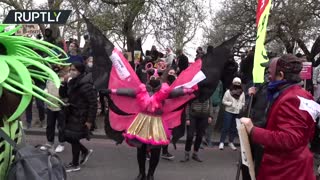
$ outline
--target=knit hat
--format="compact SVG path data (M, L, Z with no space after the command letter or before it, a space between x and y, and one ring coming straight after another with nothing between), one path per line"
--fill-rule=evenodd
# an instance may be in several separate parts
M298 74L301 72L302 68L302 64L301 59L291 54L287 54L282 56L278 59L277 66L277 71L281 71L285 73Z
M232 82L233 85L241 85L241 79L237 77L235 77Z

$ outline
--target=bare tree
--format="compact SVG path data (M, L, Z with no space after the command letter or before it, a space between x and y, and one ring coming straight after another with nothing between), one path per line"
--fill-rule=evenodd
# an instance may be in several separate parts
M316 54L310 51L307 45L308 44L316 39L319 35L319 18L320 5L317 1L307 0L274 0L272 6L268 29L266 44L271 43L283 43L280 47L284 47L288 53L293 53L296 43L307 56L310 61L312 61ZM230 34L240 32L244 33L239 40L237 49L239 54L240 53L249 46L254 45L256 33L255 16L257 6L256 1L244 0L225 0L223 7L213 18L212 23L212 30L207 30L207 38L208 42L216 42L230 36Z
M153 4L153 8L151 14L152 19L151 20L157 42L164 48L169 46L175 49L181 49L194 38L196 33L204 19L202 6L195 1L191 0L156 0Z

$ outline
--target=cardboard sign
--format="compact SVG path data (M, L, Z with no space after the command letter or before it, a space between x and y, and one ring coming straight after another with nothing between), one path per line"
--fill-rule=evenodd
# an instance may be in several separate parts
M134 51L134 61L140 61L141 57L141 51Z
M128 61L131 62L132 60L132 53L130 52L125 52L126 56Z
M244 125L240 122L240 119L236 119L236 121L239 137L241 149L241 152L242 164L247 166L249 169L249 173L251 177L252 180L255 180L255 175L254 164L251 149L249 140L249 136Z
M303 63L303 67L300 73L301 80L302 79L307 80L312 78L312 63L310 62L303 62L302 65Z
M27 36L27 35L31 36L35 36L39 34L41 34L41 32L40 28L38 24L25 24L27 25L23 25L21 29L17 31L16 35L23 36Z

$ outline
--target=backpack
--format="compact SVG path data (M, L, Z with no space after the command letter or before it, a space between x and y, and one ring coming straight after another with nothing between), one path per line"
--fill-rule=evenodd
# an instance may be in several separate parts
M27 144L21 144L17 145L0 127L0 137L7 141L14 149L15 153L14 161L11 165L7 174L6 180L66 180L66 173L65 168L62 162L58 156L53 151L48 149L47 151L40 150L39 146L35 147Z

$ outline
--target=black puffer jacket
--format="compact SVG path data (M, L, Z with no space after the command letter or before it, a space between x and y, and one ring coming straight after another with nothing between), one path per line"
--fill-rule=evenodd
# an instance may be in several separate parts
M92 77L88 74L88 75L83 74L69 81L69 83L65 83L60 87L59 91L61 98L68 98L68 103L70 104L67 109L66 120L66 129L77 131L86 131L85 123L88 122L92 123L96 120L97 106L97 97L95 88L92 81Z

